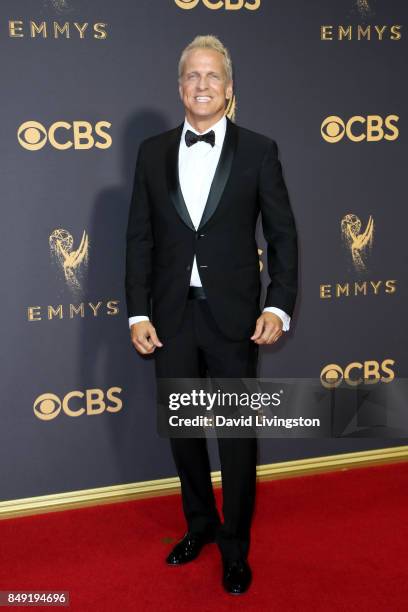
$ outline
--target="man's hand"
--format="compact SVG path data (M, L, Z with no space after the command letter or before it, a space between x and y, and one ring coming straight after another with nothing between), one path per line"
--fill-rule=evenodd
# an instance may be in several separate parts
M277 341L282 334L283 323L279 316L270 312L263 312L257 320L255 331L251 339L258 344L272 344Z
M132 344L140 354L152 354L157 347L162 347L163 345L158 338L154 327L150 321L143 321L131 325L130 331Z

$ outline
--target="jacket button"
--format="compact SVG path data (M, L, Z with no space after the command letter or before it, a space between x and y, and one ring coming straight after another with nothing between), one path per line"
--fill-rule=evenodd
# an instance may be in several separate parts
M186 268L187 271L190 271L191 269L191 265L187 265Z

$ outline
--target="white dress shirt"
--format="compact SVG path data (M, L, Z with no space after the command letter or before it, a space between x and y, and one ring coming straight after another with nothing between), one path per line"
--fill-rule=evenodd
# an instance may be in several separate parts
M213 130L215 134L215 144L213 148L208 142L200 141L188 147L185 142L185 131L190 130L198 135L200 133L191 126L189 122L185 119L180 141L178 162L180 187L191 219L196 229L198 228L205 206L216 169L225 137L227 123L224 115L220 120L205 131ZM279 316L283 323L283 331L288 331L290 323L290 317L285 311L275 307L266 307L263 312L271 312ZM190 286L202 286L195 255L194 257L190 282ZM135 323L150 319L146 316L138 315L129 318L129 327Z

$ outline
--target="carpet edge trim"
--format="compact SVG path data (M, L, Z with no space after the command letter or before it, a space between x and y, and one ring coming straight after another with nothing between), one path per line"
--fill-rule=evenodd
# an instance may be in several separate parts
M0 502L0 520L64 510L117 502L132 501L139 498L150 497L179 493L180 485L178 477L167 478L94 488L5 501ZM349 469L402 461L408 461L408 446L399 446L372 450L293 460L261 465L257 465L257 480L261 481L309 475L324 472ZM221 484L221 471L213 471L212 476L212 482L216 486Z

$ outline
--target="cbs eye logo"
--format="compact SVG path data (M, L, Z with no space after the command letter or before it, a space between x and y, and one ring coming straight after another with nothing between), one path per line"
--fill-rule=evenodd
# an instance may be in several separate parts
M67 393L62 400L56 395L52 393L46 393L42 394L35 399L33 406L33 410L36 417L43 421L48 421L57 417L62 411L68 416L73 417L77 417L84 414L91 415L98 415L105 411L113 413L120 411L123 405L122 400L117 396L121 393L122 389L118 387L111 387L105 392L100 389L89 389L84 392L77 390ZM112 403L107 403L106 399Z
M57 395L50 393L45 393L36 398L33 408L34 409L34 413L39 419L44 420L50 420L58 416L61 411L62 407L61 401Z
M243 8L250 10L257 10L260 6L262 0L254 0L250 1L240 0L174 0L175 4L182 9L188 10L196 8L201 1L204 6L209 9L214 10L225 8L225 10L239 10Z
M345 137L354 142L360 142L365 140L368 142L376 142L384 139L389 141L393 141L397 139L399 135L398 127L395 124L399 121L399 116L395 115L389 115L384 120L381 116L375 115L368 115L367 117L359 116L353 116L346 123L339 116L330 116L323 120L321 127L321 135L326 142L333 143L337 143Z
M343 380L350 386L357 386L362 383L373 384L380 382L388 383L394 379L395 374L391 367L395 365L395 361L391 359L384 359L381 363L373 360L368 360L362 363L356 362L352 362L343 368L336 364L328 364L321 370L320 378L322 385L326 388L335 388L339 386Z
M72 148L76 150L93 148L106 149L110 147L112 143L112 138L103 128L111 128L111 123L104 121L99 121L94 126L86 121L73 121L72 124L64 121L58 121L54 123L47 130L40 122L29 120L20 125L17 131L17 136L19 144L28 151L37 151L43 148L48 141L53 147L59 150L64 150Z

